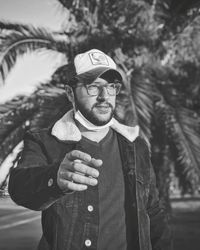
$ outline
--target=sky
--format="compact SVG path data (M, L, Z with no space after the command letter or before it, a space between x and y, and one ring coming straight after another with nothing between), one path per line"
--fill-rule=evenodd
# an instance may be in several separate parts
M0 83L0 104L4 103L10 100L16 96L21 94L26 95L30 95L40 83L44 83L48 81L51 77L52 73L60 66L64 63L64 57L60 53L50 52L43 52L36 53L30 53L18 59L15 67L11 71L5 81L3 87ZM67 14L61 7L56 0L0 0L0 21L15 22L13 23L31 24L37 27L44 27L53 30L57 31L61 30L63 22L66 22Z
M56 0L4 0L0 0L0 18L1 20L5 20L24 23L29 23L38 26L43 26L48 27L54 30L59 30L65 17L63 13L59 7L59 5Z

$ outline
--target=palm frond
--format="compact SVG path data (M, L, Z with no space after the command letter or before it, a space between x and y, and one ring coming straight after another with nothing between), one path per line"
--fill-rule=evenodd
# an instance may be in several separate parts
M124 107L122 108L125 112L124 117L124 122L129 125L139 124L141 129L141 134L148 138L152 137L151 136L151 124L153 112L153 97L155 93L154 85L151 79L151 73L150 69L146 68L134 68L133 62L129 62L130 65L127 66L128 59L121 49L115 49L115 61L118 65L120 71L123 76L123 80L125 91L119 96L118 105Z
M30 98L26 97L19 97L3 105L1 105L0 110L0 125L1 123L0 130L0 139L1 143L3 141L5 137L7 137L12 130L17 127L29 117L33 115L33 113L37 111L37 109L36 100L31 102L30 103Z
M71 108L71 103L68 101L64 88L57 87L50 84L49 84L38 90L37 95L38 100L39 104L39 109L37 113L35 115L30 124L30 128L33 129L43 128L52 126L55 122L57 120L65 113Z
M176 109L171 107L164 102L161 101L156 103L156 109L158 117L160 118L159 121L161 124L163 122L165 126L167 136L172 145L176 148L176 152L178 157L175 156L179 167L182 173L192 189L194 190L198 187L200 179L200 167L199 169L200 161L200 137L197 130L196 131L198 121L191 110L180 108Z
M179 129L181 137L181 141L184 142L184 147L182 147L185 153L181 155L178 159L178 160L181 164L186 163L187 166L185 167L184 171L188 176L192 173L189 172L191 164L193 167L193 172L194 174L198 173L198 175L197 179L200 179L200 167L199 169L200 161L200 137L196 130L198 124L196 117L195 115L194 117L194 113L189 110L183 108L176 112L176 117L179 124Z
M0 165L5 159L12 151L19 142L22 141L23 137L24 134L27 128L27 126L26 121L24 122L14 129L9 133L9 136L5 137L5 138L2 142L1 140L0 151Z
M155 93L155 90L154 85L151 80L150 75L147 69L137 69L139 70L134 70L131 77L131 92L135 107L138 119L138 124L139 124L144 135L148 137L149 139L151 136L151 125L153 114L153 97Z
M21 141L24 133L26 129L29 124L29 120L31 120L34 115L38 110L37 99L34 95L32 98L28 97L19 97L9 102L2 105L1 104L0 113L0 125L1 123L0 130L0 164L20 141Z
M28 97L22 97L7 103L1 107L0 112L0 125L1 123L0 132L0 164L20 141L22 140L24 133L27 129L36 129L40 128L49 127L66 112L68 111L71 106L67 100L64 89L59 88L55 86L49 85L42 85L32 96Z
M67 8L67 9L71 8L74 3L75 5L76 0L75 1L73 0L58 0L58 2L64 7L62 8Z
M13 23L6 21L0 21L0 28L1 32L6 31L13 31L22 32L24 30L28 30L28 26L23 24L17 23Z
M29 129L37 130L40 128L44 128L51 127L53 123L61 117L65 113L71 108L71 104L67 100L64 89L49 84L43 85L34 93L29 97L18 97L17 99L5 104L1 106L0 115L0 125L1 123L0 132L0 171L2 175L0 181L0 189L3 188L3 184L4 184L11 168L14 168L15 160L11 162L8 166L1 165L13 151L18 144L23 140L24 134L28 128Z
M0 66L0 72L3 79L5 79L10 70L14 65L18 56L23 54L29 51L34 51L38 49L43 49L43 48L59 52L66 54L69 52L69 41L66 36L62 36L57 33L50 32L46 29L42 28L37 28L30 26L24 26L20 29L17 25L17 31L18 32L14 31L8 34L2 35L4 37L1 37L2 41L0 44L0 59L1 57Z

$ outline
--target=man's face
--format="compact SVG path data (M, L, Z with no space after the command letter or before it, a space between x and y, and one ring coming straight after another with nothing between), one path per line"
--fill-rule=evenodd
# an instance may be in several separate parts
M84 116L85 118L95 125L99 126L107 124L112 118L115 107L116 96L114 95L109 95L105 86L105 85L109 83L104 79L100 78L98 78L91 84L94 84L102 87L100 90L98 95L94 96L89 95L85 86L82 85L75 88L74 94L75 96L75 105L76 109L80 111Z

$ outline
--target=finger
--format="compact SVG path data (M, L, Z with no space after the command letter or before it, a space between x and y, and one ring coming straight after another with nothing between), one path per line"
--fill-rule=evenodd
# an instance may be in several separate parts
M78 150L75 150L71 151L68 155L68 159L72 161L78 159L79 159L86 162L90 162L91 160L91 156L88 154Z
M74 182L78 184L81 184L93 186L97 185L98 182L97 179L90 177L88 177L78 173L68 172L62 174L62 178L63 178L69 181Z
M69 171L67 170L73 171L74 161L68 161L70 160L66 161L66 157L61 163L60 166L59 171Z
M92 158L90 162L90 166L96 167L96 168L100 167L103 163L104 162L100 159L98 159Z
M97 178L99 176L99 172L98 170L87 165L81 162L74 161L73 168L73 170L80 173L84 175L93 176L91 177Z
M65 180L61 180L62 184L63 190L66 191L66 192L70 190L75 191L83 191L87 189L88 187L87 185L79 184Z
M97 179L90 177L88 177L78 173L73 173L72 178L72 179L75 183L88 185L91 186L96 186L98 183Z
M91 161L90 162L86 162L86 165L88 165L92 166L96 168L97 166L97 168L101 166L103 163L104 162L100 159L91 158ZM83 163L85 162L79 159L77 159L73 161L76 163Z
M86 185L79 184L71 182L68 184L68 188L75 191L83 191L87 189L89 187Z

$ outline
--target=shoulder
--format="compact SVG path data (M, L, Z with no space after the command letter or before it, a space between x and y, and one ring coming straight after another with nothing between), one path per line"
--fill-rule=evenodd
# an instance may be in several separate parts
M139 135L135 141L136 147L136 148L145 152L148 153L149 156L151 156L151 147L149 139L145 136L141 135Z
M56 144L60 143L51 133L51 128L46 128L42 129L31 129L26 132L24 136L24 142L31 141L35 142L41 145Z
M52 161L59 158L60 156L64 157L64 154L73 149L75 145L71 143L67 144L59 140L51 134L51 129L46 129L32 130L32 129L26 132L24 136L24 148L26 149L30 149L34 151L41 152L47 156L48 156L48 159L52 159Z
M123 146L132 147L135 145L136 145L136 147L146 148L148 151L150 148L150 144L148 139L147 138L147 137L140 135L140 134L136 136L134 140L132 141L131 141L125 137L121 134L120 133L116 133L119 140L119 143L125 145Z
M47 128L43 129L31 129L26 131L24 135L24 139L26 140L27 139L39 140L45 137L49 137L51 136L50 132L51 131Z
M148 139L146 139L148 138L141 135L140 135L136 138L135 143L137 147L141 147L145 149L146 150L150 151L150 143Z

